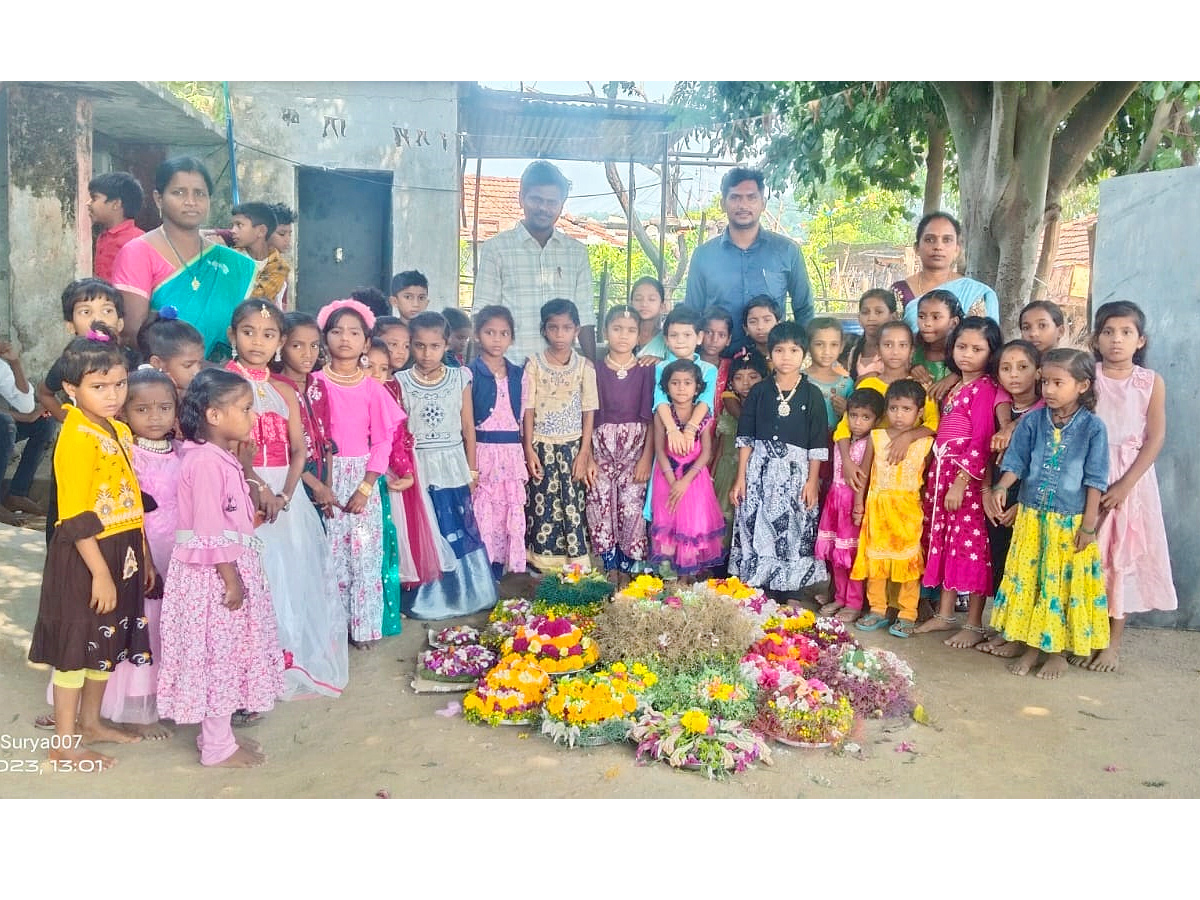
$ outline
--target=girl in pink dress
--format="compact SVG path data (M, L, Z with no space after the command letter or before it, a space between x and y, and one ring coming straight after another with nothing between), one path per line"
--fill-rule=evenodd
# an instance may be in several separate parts
M331 487L337 501L326 523L328 541L332 552L339 595L348 616L351 644L363 650L381 637L384 606L382 579L383 526L381 500L374 483L386 473L399 416L394 402L382 385L367 375L364 364L375 316L363 303L348 299L335 301L322 308L316 317L325 337L329 363L313 376L329 400L331 438L338 449L333 459Z
M505 353L512 344L515 327L511 312L503 306L487 306L475 315L475 332L478 354L470 365L472 376L472 402L476 433L476 456L479 478L472 500L476 519L496 579L501 578L505 571L521 573L526 571L527 554L524 540L527 472L521 438L521 422L528 403L529 386L524 370L505 359Z
M652 564L669 563L685 582L690 582L697 573L719 564L723 558L724 517L716 498L708 466L712 450L712 417L707 415L699 427L698 438L690 452L679 458L671 454L667 444L665 426L655 416L655 468L650 531ZM689 420L703 388L703 377L698 366L691 359L676 359L664 368L660 385L671 401L671 410L677 428Z
M866 489L857 492L845 482L841 453L834 453L832 483L821 513L814 552L815 558L828 561L831 572L831 599L819 609L821 616L836 615L844 622L854 622L862 615L865 592L865 580L851 580L850 574L858 547L865 506ZM871 442L869 433L882 421L885 410L884 398L873 388L854 390L847 399L846 415L850 431L849 455L856 464L862 465Z
M240 376L214 368L199 372L182 400L178 423L186 442L181 447L176 543L165 581L161 623L162 657L157 686L158 713L179 723L201 723L197 744L203 765L235 767L259 766L266 760L256 743L234 738L231 720L234 711L268 712L284 685L284 658L277 641L275 619L261 554L261 542L254 534L255 509L236 451L240 443L251 441L255 422L252 387Z
M1011 403L1011 399L994 378L1002 341L997 323L985 317L971 316L964 318L947 339L949 372L961 379L945 396L926 482L924 504L926 564L922 585L942 591L936 616L914 629L916 633L952 630L956 632L944 642L955 648L970 648L987 637L982 623L983 603L992 590L992 566L982 498L982 480L986 474L998 405ZM954 606L959 593L969 594L968 620L959 630Z
M1165 384L1160 375L1144 367L1147 341L1145 313L1133 302L1117 301L1103 304L1095 313L1094 336L1097 365L1095 387L1097 397L1096 412L1107 428L1110 458L1109 489L1101 498L1101 516L1097 539L1105 578L1110 615L1110 646L1086 658L1076 657L1070 661L1096 671L1116 671L1126 614L1177 608L1178 602L1171 572L1166 532L1154 465L1166 436Z
M234 358L225 367L252 384L256 419L248 480L257 490L257 505L264 519L255 531L263 543L263 563L271 587L278 637L285 659L285 691L281 700L318 695L338 697L348 681L348 663L346 615L340 603L321 519L299 482L308 456L298 399L292 390L272 377L267 365L280 353L285 325L282 312L271 302L257 298L240 304L233 313L228 335Z

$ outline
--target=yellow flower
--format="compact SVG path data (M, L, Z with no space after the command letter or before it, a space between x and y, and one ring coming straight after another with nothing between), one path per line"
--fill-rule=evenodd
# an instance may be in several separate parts
M680 724L687 730L694 733L701 734L706 732L709 726L709 720L707 715L702 711L696 708L691 708L680 717Z

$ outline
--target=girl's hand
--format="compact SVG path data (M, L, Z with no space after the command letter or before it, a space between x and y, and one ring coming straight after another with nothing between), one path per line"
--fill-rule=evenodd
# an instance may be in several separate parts
M999 524L999 517L1001 514L995 505L994 496L995 492L990 488L984 492L982 498L983 511L986 519L994 524Z
M386 479L387 488L391 491L401 492L410 488L415 484L415 477L411 474L395 478L388 476Z
M853 508L852 517L853 524L857 526L861 526L865 515L865 511L863 503L859 501L856 501Z
M526 452L526 465L532 480L536 482L543 480L544 473L542 465L535 452L531 450Z
M959 510L962 505L965 492L965 485L960 481L956 479L947 492L945 499L945 507L948 512L955 512Z
M93 576L89 607L99 615L105 615L112 612L116 608L117 598L116 586L111 576L107 571L100 575Z
M668 496L668 510L674 513L678 504L685 494L688 486L687 482L682 479L677 479L671 486Z
M245 467L252 467L255 458L257 454L258 446L256 442L252 440L245 442L239 442L237 456L240 463Z
M355 490L350 499L343 507L345 513L352 515L360 514L364 511L367 504L367 499L360 491Z
M653 460L652 456L648 458L639 458L638 462L635 468L633 479L635 484L643 484L648 482L652 474Z
M926 368L922 365L917 365L912 367L909 374L909 378L918 381L928 392L931 388L933 384L933 378Z
M847 398L843 395L839 393L833 393L830 398L832 407L834 411L839 417L846 412L847 405Z
M1014 505L998 516L997 524L1006 527L1012 527L1018 511L1018 507Z
M1090 534L1085 531L1085 526L1081 522L1081 527L1076 533L1074 543L1076 552L1082 552L1088 545L1096 542L1097 536L1095 532L1098 530L1098 523L1092 526Z
M934 383L927 390L931 398L936 402L940 403L943 399L960 381L960 376L951 373Z
M819 484L807 480L803 488L800 498L806 509L812 510L818 505L819 499Z
M744 477L736 480L730 491L729 497L731 505L735 507L740 506L745 497L745 480Z
M1100 507L1102 511L1109 511L1119 507L1127 498L1132 489L1132 485L1126 483L1124 478L1120 478L1110 486L1108 491L1101 495Z
M320 507L328 512L334 508L341 508L341 507L330 487L323 482L320 482L315 486L310 485L313 497L313 502L316 506Z
M144 593L148 593L153 589L158 577L158 573L153 564L152 560L147 555L145 559L143 582Z
M571 474L572 480L582 483L590 487L594 477L592 471L593 465L590 454L580 453L575 459L572 465Z
M286 498L281 495L273 493L269 491L262 492L261 503L261 509L265 521L269 523L275 522L278 517L279 513L287 502Z
M662 358L651 356L643 356L638 358L637 363L638 367L654 366L663 359Z
M672 455L678 457L682 457L690 453L693 447L695 439L695 434L690 430L679 429L667 435L668 446Z
M239 576L233 579L231 583L227 583L222 603L225 607L231 611L236 611L242 607L244 600L244 587Z
M999 428L993 436L990 447L992 452L1002 454L1007 448L1009 444L1017 422L1016 420L1012 420Z
M867 473L856 463L848 459L843 459L843 477L847 485L854 491L860 491L865 488L867 480Z
M889 464L896 465L902 462L906 456L909 448L914 439L914 434L911 430L902 433L894 438L889 443L887 453L887 460ZM858 490L858 486L853 487Z

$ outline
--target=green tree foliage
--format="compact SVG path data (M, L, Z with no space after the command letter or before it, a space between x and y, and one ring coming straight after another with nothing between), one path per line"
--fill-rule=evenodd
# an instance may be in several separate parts
M174 96L188 103L217 122L223 122L226 117L223 83L218 81L167 81L163 83Z

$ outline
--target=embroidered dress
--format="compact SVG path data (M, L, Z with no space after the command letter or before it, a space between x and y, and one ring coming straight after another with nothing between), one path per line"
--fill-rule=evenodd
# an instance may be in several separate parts
M934 439L925 435L912 442L903 460L897 466L887 463L887 452L891 440L884 429L875 429L870 434L873 446L873 460L863 520L850 577L854 580L880 579L902 584L920 579L924 564L921 540L921 491L926 459Z
M990 453L990 443L995 430L995 406L1011 398L990 376L985 375L955 389L946 399L937 431L924 497L926 565L922 584L928 588L945 588L961 593L990 594L993 586L990 549L982 503L982 483ZM960 470L969 476L961 505L957 511L946 510L946 496Z
M605 571L643 572L648 549L647 524L642 512L648 485L633 481L637 466L650 434L650 404L654 367L635 366L625 371L624 379L605 363L595 367L599 404L592 438L593 455L597 468L596 482L587 490L586 509L592 549Z
M434 620L466 615L493 607L498 599L496 584L475 519L470 496L470 475L462 439L463 394L472 377L468 367L448 367L434 385L419 382L413 369L395 372L414 442L416 465L426 486L427 510L440 535L441 579L421 586L410 596L406 592L404 613L411 618Z
M738 450L736 446L736 439L738 420L724 408L716 422L715 433L720 442L718 449L719 454L713 467L713 476L714 489L728 530L733 525L735 509L728 498L736 478L738 463ZM723 404L736 395L728 391L723 398Z
M381 476L385 472L398 417L393 400L379 383L367 377L350 386L338 385L322 370L313 376L328 398L330 414L330 434L339 451L333 460L331 489L340 505L348 504L369 471ZM348 617L350 638L356 641L372 641L381 638L383 613L382 560L383 532L381 503L378 491L372 489L362 512L353 515L335 507L326 523L326 532L334 563L334 573L341 603Z
M260 540L254 535L254 510L240 463L233 455L211 443L184 443L180 446L181 462L178 502L178 533L165 583L162 612L162 658L157 686L159 715L179 723L196 723L208 718L227 717L240 708L256 713L270 710L284 687L284 656L278 645L271 595L262 564ZM243 588L243 603L232 611L224 605L226 587L216 565L234 563Z
M746 471L744 500L738 508L729 559L728 572L750 585L777 591L795 591L828 578L825 563L813 557L819 513L804 506L801 497L811 466L827 458L828 430L823 399L819 390L802 375L788 402L788 415L779 415L779 391L774 375L751 388L739 419L737 447L752 447Z
M824 399L830 432L834 429L838 423L840 416L835 412L832 401L832 396L837 395L847 399L854 389L854 382L848 375L837 376L833 381L825 381L814 378L809 374L809 379L820 391Z
M936 432L938 428L940 419L940 413L937 402L927 397L918 423ZM881 377L870 375L858 382L857 388L869 388L877 391L881 397L886 397L888 383L883 381ZM840 440L849 438L850 434L847 415L844 413L833 432L832 439L835 443ZM883 419L878 423L877 428L886 429L890 424L885 412Z
M571 470L580 449L583 413L598 409L598 390L595 370L591 363L573 350L565 366L550 363L544 351L531 357L526 364L530 388L529 404L534 410L533 450L542 465L543 477L529 482L526 536L529 563L544 572L554 571L569 563L587 563L589 559L588 539L585 527L585 498L582 484L573 480Z
M306 450L305 472L328 484L330 475L327 465L327 454L337 452L329 436L329 417L327 396L321 382L316 381L310 372L303 389L290 379L280 374L273 374L274 380L292 388L298 398L302 425L304 430ZM302 481L305 493L313 500L312 489ZM324 512L314 504L324 527Z
M1097 536L1106 582L1110 615L1122 619L1128 613L1177 609L1178 601L1171 571L1167 540L1155 468L1153 464L1135 484L1123 503L1102 517ZM1130 469L1146 438L1146 419L1154 383L1154 371L1137 365L1125 380L1108 377L1097 363L1095 386L1097 398L1096 413L1107 427L1109 452L1109 483L1114 483Z
M819 519L818 532L814 552L816 557L826 562L831 569L834 588L832 599L857 609L862 607L863 587L862 580L852 581L849 575L858 549L860 526L854 524L853 515L855 491L845 482L841 452L832 453L832 483ZM870 435L852 442L849 447L849 454L855 463L862 464ZM853 598L858 602L849 602Z
M31 662L46 663L63 672L87 669L111 673L122 660L141 666L152 661L143 604L143 505L139 484L131 464L132 436L126 424L108 418L109 430L95 423L75 406L68 406L53 460L57 490L59 519L48 547L37 616L28 657ZM96 537L106 567L117 589L115 610L101 616L89 607L93 578L74 544L77 540Z
M1066 651L1082 656L1107 647L1110 639L1109 612L1098 544L1094 541L1077 553L1073 542L1081 525L1086 487L1105 490L1101 473L1108 454L1103 428L1088 430L1089 420L1096 417L1086 409L1079 409L1066 425L1055 427L1047 408L1025 415L1018 424L1001 467L1022 477L1021 500L1014 523L1012 544L1003 579L994 599L990 624L1007 638L1050 653Z
M525 509L528 475L520 433L522 416L528 404L528 381L522 370L505 361L509 377L496 378L480 358L471 363L475 407L477 487L473 496L473 507L477 523L491 564L512 572L524 572L526 568L525 525ZM474 395L486 387L489 391L487 398L492 402L483 404ZM512 388L514 379L520 384L520 395L514 398Z
M669 563L677 574L690 575L719 564L724 558L722 543L724 522L713 488L708 466L700 467L672 512L669 507L668 500L671 487L656 460L654 471L654 506L650 530L652 564ZM702 420L691 451L680 458L668 453L675 478L679 479L692 468L702 449L700 434L712 427L711 415ZM681 424L676 417L676 426Z
M1013 526L998 525L987 519L986 523L992 562L993 582L994 588L998 588L1003 578L1007 558L1010 550L1013 532ZM1022 415L1042 407L1044 402L1039 399L1026 409L1020 410L1012 407L1009 421L1018 421ZM1005 510L1012 509L1018 502L1020 484L1019 480L1008 491ZM992 487L998 482L1002 474L999 468L999 460L997 460Z
M319 694L338 697L348 682L347 614L341 603L325 533L319 516L304 490L295 490L286 510L280 510L274 523L262 522L254 532L262 542L263 565L270 585L278 639L286 660L285 688L281 698L287 700ZM250 380L256 417L253 434L255 446L254 471L272 493L281 493L286 484L290 460L290 445L288 429L289 406L277 387L264 376L231 361L225 368Z

